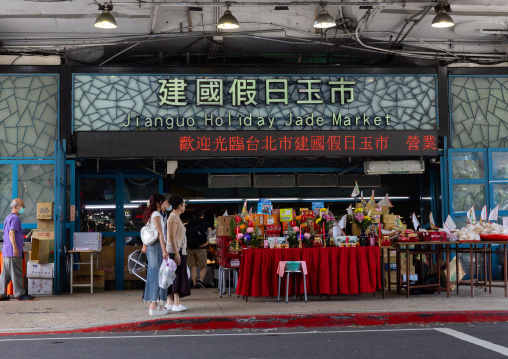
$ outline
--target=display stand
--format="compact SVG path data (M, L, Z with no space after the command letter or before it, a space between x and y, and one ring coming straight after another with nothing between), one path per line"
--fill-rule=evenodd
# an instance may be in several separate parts
M87 250L69 250L70 256L70 294L73 294L73 287L90 287L90 293L93 294L93 269L94 255L98 255L99 251ZM74 284L73 281L74 264L90 264L90 284ZM90 253L90 262L78 262L74 263L74 254L79 254L82 253ZM98 259L96 263L98 270Z

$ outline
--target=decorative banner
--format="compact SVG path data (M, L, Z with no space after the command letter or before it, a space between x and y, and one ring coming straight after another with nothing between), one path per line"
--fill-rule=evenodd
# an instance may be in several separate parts
M352 205L349 205L348 209L347 210L347 214L351 216L353 216L353 212ZM343 228L345 228L344 226Z
M384 198L377 203L377 206L380 207L389 207L389 208L393 207L393 206L389 198L387 193Z
M415 213L413 212L412 216L412 220L415 231L417 231L419 226L420 226L420 223L417 218Z
M467 221L470 223L474 223L476 220L475 212L474 207L473 205L469 210L466 215L467 217Z
M206 157L256 157L263 156L286 157L321 156L436 156L438 152L438 136L436 131L296 131L289 131L206 131L130 132L77 132L77 156L99 158L127 158L168 157L175 159Z
M484 207L482 209L481 213L481 217L480 217L482 222L486 222L488 220L487 215L487 207L485 204Z
M429 217L430 226L432 230L436 230L440 228L436 226L433 216L432 212L430 212Z
M245 200L245 201L242 208L242 216L244 216L244 217L248 215L247 206L247 200Z
M340 220L338 223L338 226L342 229L346 228L347 220L347 215L344 215Z
M498 204L489 214L488 220L490 221L497 222L498 218L499 206Z
M373 189L371 195L369 202L367 203L371 206L375 206L374 207L376 206L375 197L375 192Z
M354 198L360 194L359 188L356 180L355 182L355 186L353 191L350 196Z
M444 228L447 233L452 233L450 232L454 230L457 228L455 223L450 215L449 214L444 224Z

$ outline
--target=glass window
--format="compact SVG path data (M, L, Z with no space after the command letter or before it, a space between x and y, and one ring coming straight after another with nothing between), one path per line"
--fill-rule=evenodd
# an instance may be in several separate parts
M36 206L37 202L54 202L55 198L54 185L54 165L27 164L29 165L18 165L18 197L24 201L25 205L25 214L23 218L24 223L36 223Z
M468 223L466 215L455 215L453 218L454 221L458 229L460 229L466 226Z
M493 152L492 155L492 166L493 172L491 176L496 179L508 179L508 152Z
M484 166L485 162L483 153L475 152L462 152L460 153L454 153L452 156L453 179L481 179L485 178L485 171Z
M454 184L453 187L453 209L455 212L468 211L473 205L476 210L481 210L486 203L485 198L485 186L482 184Z
M142 217L147 202L153 193L159 193L159 178L135 178L133 177L124 179L124 231L140 231L143 225L144 225Z
M116 232L116 180L113 178L85 178L81 180L80 187L81 204L80 215L81 215L80 230L86 232L90 231L95 232Z
M12 165L0 165L0 208L1 218L4 219L11 211L10 204L12 200Z
M493 201L493 205L495 206L499 205L499 209L502 210L508 210L508 183L492 183L494 196Z

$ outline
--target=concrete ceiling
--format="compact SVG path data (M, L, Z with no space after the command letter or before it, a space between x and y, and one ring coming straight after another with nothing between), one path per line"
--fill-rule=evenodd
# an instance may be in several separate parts
M225 10L225 6L214 6L212 2L188 3L169 1L137 1L131 0L113 1L113 11L118 27L112 30L97 29L92 25L99 13L95 0L0 0L0 37L2 54L16 55L56 55L69 63L101 66L118 65L162 65L184 63L196 65L219 63L229 64L284 63L308 63L348 65L411 64L426 65L449 64L497 64L507 62L508 0L449 0L455 27L439 29L431 27L436 2L415 0L371 1L346 1L329 2L327 9L339 25L326 31L313 29L312 24L319 10L318 2L279 2L287 5L290 10L274 11L274 1L231 2L231 10L240 23L240 29L218 32L216 26L218 19ZM191 11L189 6L202 6L202 11Z

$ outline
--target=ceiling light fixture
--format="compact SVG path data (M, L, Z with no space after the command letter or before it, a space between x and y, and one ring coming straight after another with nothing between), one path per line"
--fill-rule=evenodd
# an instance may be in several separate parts
M219 19L218 26L219 29L236 29L240 27L237 19L234 17L229 9L230 5L230 2L226 2L227 10L225 11L223 16Z
M319 14L316 18L314 22L314 28L318 28L325 29L333 27L337 24L336 23L334 19L328 12L325 7L326 7L326 3L320 3L321 9Z
M113 29L118 27L114 18L111 14L110 11L112 11L113 7L112 2L109 3L99 4L99 11L103 11L97 18L94 25L95 27L105 29Z
M437 14L434 18L432 22L432 27L439 28L445 28L454 26L454 23L448 12L451 12L451 8L447 1L445 1L441 0L437 6L436 5L435 10Z

